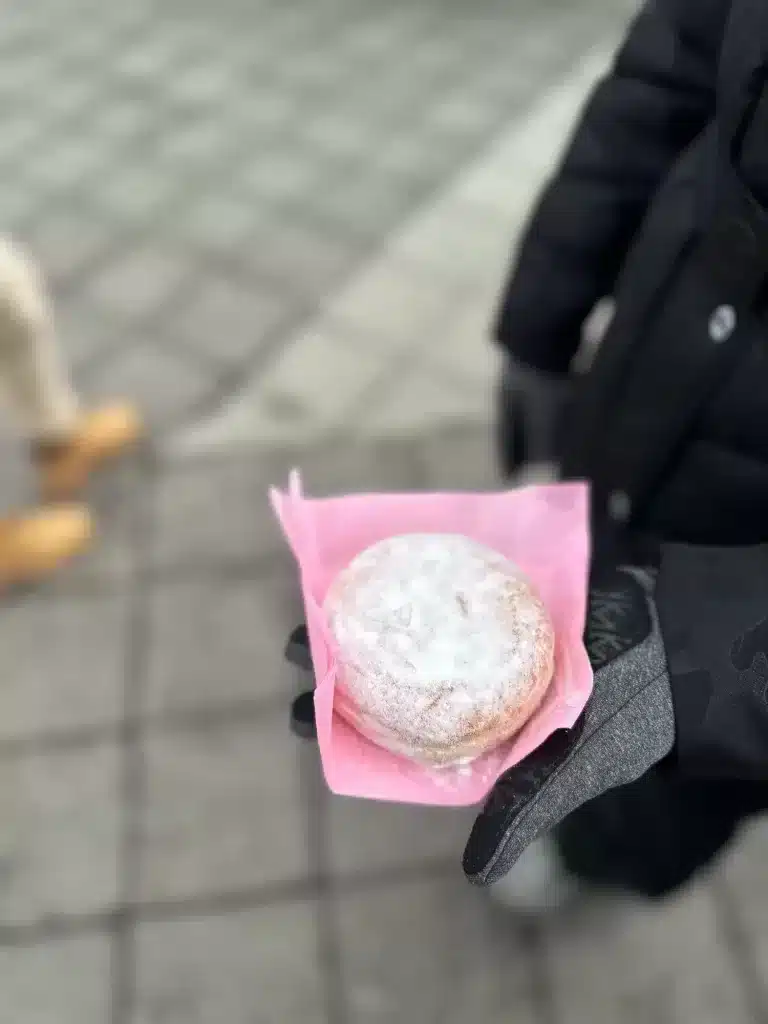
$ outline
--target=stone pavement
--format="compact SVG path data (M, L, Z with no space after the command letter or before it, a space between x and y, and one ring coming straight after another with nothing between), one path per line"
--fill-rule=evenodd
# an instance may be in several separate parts
M588 84L602 69L631 2L531 0L219 0L214 6L194 0L37 0L7 7L0 39L0 222L30 246L52 278L64 343L85 394L128 393L149 412L154 434L145 452L91 489L103 531L99 548L46 587L6 599L0 620L0 1016L1 1024L465 1024L757 1024L768 1020L768 888L765 883L766 828L757 827L713 874L670 905L602 910L558 924L519 925L495 913L462 880L458 861L470 820L465 812L415 810L328 798L314 752L287 733L287 709L296 681L281 660L282 639L300 615L293 568L266 507L265 490L299 463L312 491L495 486L487 423L493 360L484 337L510 244ZM8 442L1 453L3 503L23 499L31 484L19 451Z
M584 0L572 5L532 0L478 2L342 0L221 0L215 5L176 0L105 4L98 0L40 0L8 7L0 40L0 101L5 112L0 137L0 222L34 251L54 283L62 334L86 394L120 390L135 396L163 432L214 421L209 432L181 440L194 446L218 444L223 433L241 438L310 435L355 415L378 431L411 426L401 410L423 409L429 417L476 417L486 401L488 319L519 218L588 83L607 57L607 46L626 17L629 0ZM325 377L309 388L318 366L344 365L330 400ZM221 422L239 395L243 404Z
M102 549L46 589L7 602L0 620L0 820L0 1019L13 1024L191 1024L437 1022L492 1024L758 1024L768 1014L768 888L765 883L766 828L761 828L710 878L666 906L609 908L553 925L518 925L491 910L461 876L459 860L471 819L467 811L413 809L330 798L324 789L315 750L289 735L286 710L299 682L280 660L282 640L299 616L294 569L267 510L264 491L300 457L314 494L369 488L487 487L495 483L485 429L427 433L419 440L338 443L269 452L253 450L167 461L149 451L102 484L93 497L107 528Z

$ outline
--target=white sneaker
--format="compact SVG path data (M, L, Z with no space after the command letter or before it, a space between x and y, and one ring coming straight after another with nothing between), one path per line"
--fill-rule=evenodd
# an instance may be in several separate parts
M519 914L536 915L558 911L571 904L580 891L579 883L564 867L553 837L545 835L529 846L523 853L508 874L489 888L490 899L499 906Z

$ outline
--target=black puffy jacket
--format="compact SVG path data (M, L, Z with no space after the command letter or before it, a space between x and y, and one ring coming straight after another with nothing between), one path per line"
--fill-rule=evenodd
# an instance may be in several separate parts
M610 518L667 539L719 544L745 544L768 540L768 161L768 5L764 0L649 0L634 23L610 73L595 90L558 171L541 200L522 245L503 300L497 327L497 339L521 361L547 371L566 371L579 343L583 321L599 298L613 295L617 313L588 377L582 385L565 433L564 472L592 480L596 520Z
M564 474L592 481L596 538L647 535L685 544L668 546L659 581L659 605L675 697L679 753L684 766L706 774L768 780L768 52L768 0L649 0L633 25L610 73L595 90L559 169L534 214L504 296L497 326L497 340L523 363L552 372L566 372L580 342L582 323L598 299L613 295L617 311L590 372L581 384L564 433ZM725 546L705 552L689 544Z

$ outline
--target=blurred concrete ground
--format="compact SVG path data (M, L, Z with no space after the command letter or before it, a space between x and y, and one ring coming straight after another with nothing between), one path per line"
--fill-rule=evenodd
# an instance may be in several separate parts
M288 736L286 711L295 681L280 661L282 638L299 616L293 570L266 509L265 490L298 463L314 491L495 485L488 431L493 356L485 335L512 239L588 84L599 73L631 4L617 0L391 0L218 0L139 0L127 6L95 0L38 0L6 7L0 39L0 223L32 248L54 283L64 342L86 395L129 394L146 408L155 432L150 450L92 490L103 533L100 548L48 588L5 602L0 624L0 1020L14 1024L366 1024L370 1022L520 1024L743 1024L768 1020L768 907L764 829L758 828L714 875L670 905L599 911L563 924L521 927L493 914L459 874L469 815L333 801L324 792L315 754ZM30 484L3 459L3 502L20 499Z

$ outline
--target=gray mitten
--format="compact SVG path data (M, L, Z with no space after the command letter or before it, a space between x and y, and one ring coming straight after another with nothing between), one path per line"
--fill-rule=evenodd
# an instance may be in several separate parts
M595 674L594 691L582 716L572 729L560 731L498 781L473 827L465 852L463 866L468 879L477 885L489 885L503 877L532 842L555 827L581 805L611 789L634 781L671 753L675 738L675 720L666 658L653 597L655 575L647 570L613 568L594 572L590 588L585 642ZM309 690L293 701L291 720L294 731L307 738L315 735L313 696ZM305 626L295 629L287 648L288 659L305 670L311 667Z
M595 673L594 692L581 719L573 730L559 732L521 764L507 772L496 785L475 824L465 850L463 866L469 881L488 886L506 874L523 852L539 836L551 830L579 806L613 788L635 781L671 752L675 738L674 711L664 649L653 599L654 576L646 571L615 569L592 581L585 641Z

